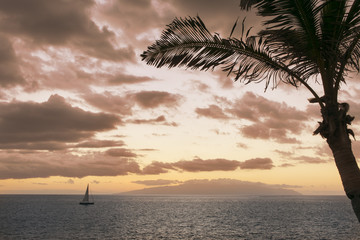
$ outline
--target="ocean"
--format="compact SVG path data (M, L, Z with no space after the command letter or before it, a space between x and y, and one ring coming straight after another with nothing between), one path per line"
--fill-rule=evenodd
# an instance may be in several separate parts
M0 240L37 239L141 239L270 239L332 239L337 240L360 239L360 226L352 210L350 202L344 196L138 196L94 195L95 204L87 206L78 205L83 196L77 195L0 195Z

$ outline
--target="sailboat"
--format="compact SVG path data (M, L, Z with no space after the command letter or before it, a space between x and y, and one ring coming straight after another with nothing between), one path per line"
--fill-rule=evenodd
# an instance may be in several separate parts
M89 201L89 185L88 183L86 190L83 200L80 202L79 203L79 204L84 205L91 205L95 203L93 201Z

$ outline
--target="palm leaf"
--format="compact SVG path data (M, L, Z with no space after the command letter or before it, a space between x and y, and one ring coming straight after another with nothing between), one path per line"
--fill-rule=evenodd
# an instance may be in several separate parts
M221 64L223 71L235 74L235 80L242 80L247 83L252 82L266 81L266 88L271 82L275 88L279 80L296 86L303 81L298 73L289 68L283 63L277 60L275 55L267 49L266 42L261 39L263 38L247 36L244 40L232 38L224 39L217 34L213 35L209 32L200 18L189 18L182 19L175 19L165 30L162 34L160 39L150 46L141 56L143 61L150 65L158 67L168 66L169 68L183 66L193 69L206 70L213 69Z

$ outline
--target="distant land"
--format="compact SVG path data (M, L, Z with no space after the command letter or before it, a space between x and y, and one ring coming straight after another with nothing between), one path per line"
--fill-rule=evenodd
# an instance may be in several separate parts
M291 189L287 189L287 187L298 187L296 186L276 185L272 185L256 182L250 182L231 179L222 179L208 180L190 180L178 185L172 186L166 186L146 188L143 189L120 193L119 194L133 195L146 194L153 194L176 195L301 195L300 193L295 191Z

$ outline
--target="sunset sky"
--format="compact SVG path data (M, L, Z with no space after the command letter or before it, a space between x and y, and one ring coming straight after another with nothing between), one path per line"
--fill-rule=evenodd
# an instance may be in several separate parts
M94 1L82 0L0 0L0 194L27 193L82 193L87 183L91 183L93 192L97 194L118 193L150 187L184 185L202 181L209 183L213 180L231 183L244 181L265 184L270 188L276 186L306 194L343 194L340 178L325 140L312 134L321 118L317 106L308 104L307 98L313 97L303 88L296 89L284 84L264 92L264 83L246 85L242 82L235 82L219 69L212 72L202 72L185 69L158 69L141 62L140 54L161 35L162 30L176 17L200 16L210 31L225 37L229 35L237 18L242 19L246 16L246 28L253 27L253 35L260 23L253 13L241 12L238 0L98 0ZM356 117L352 130L359 135L360 103L360 87L357 75L348 76L347 85L342 86L340 100L350 102L350 114ZM353 141L354 154L360 156L360 142ZM320 85L314 80L310 84L322 94ZM233 36L240 36L240 27Z

